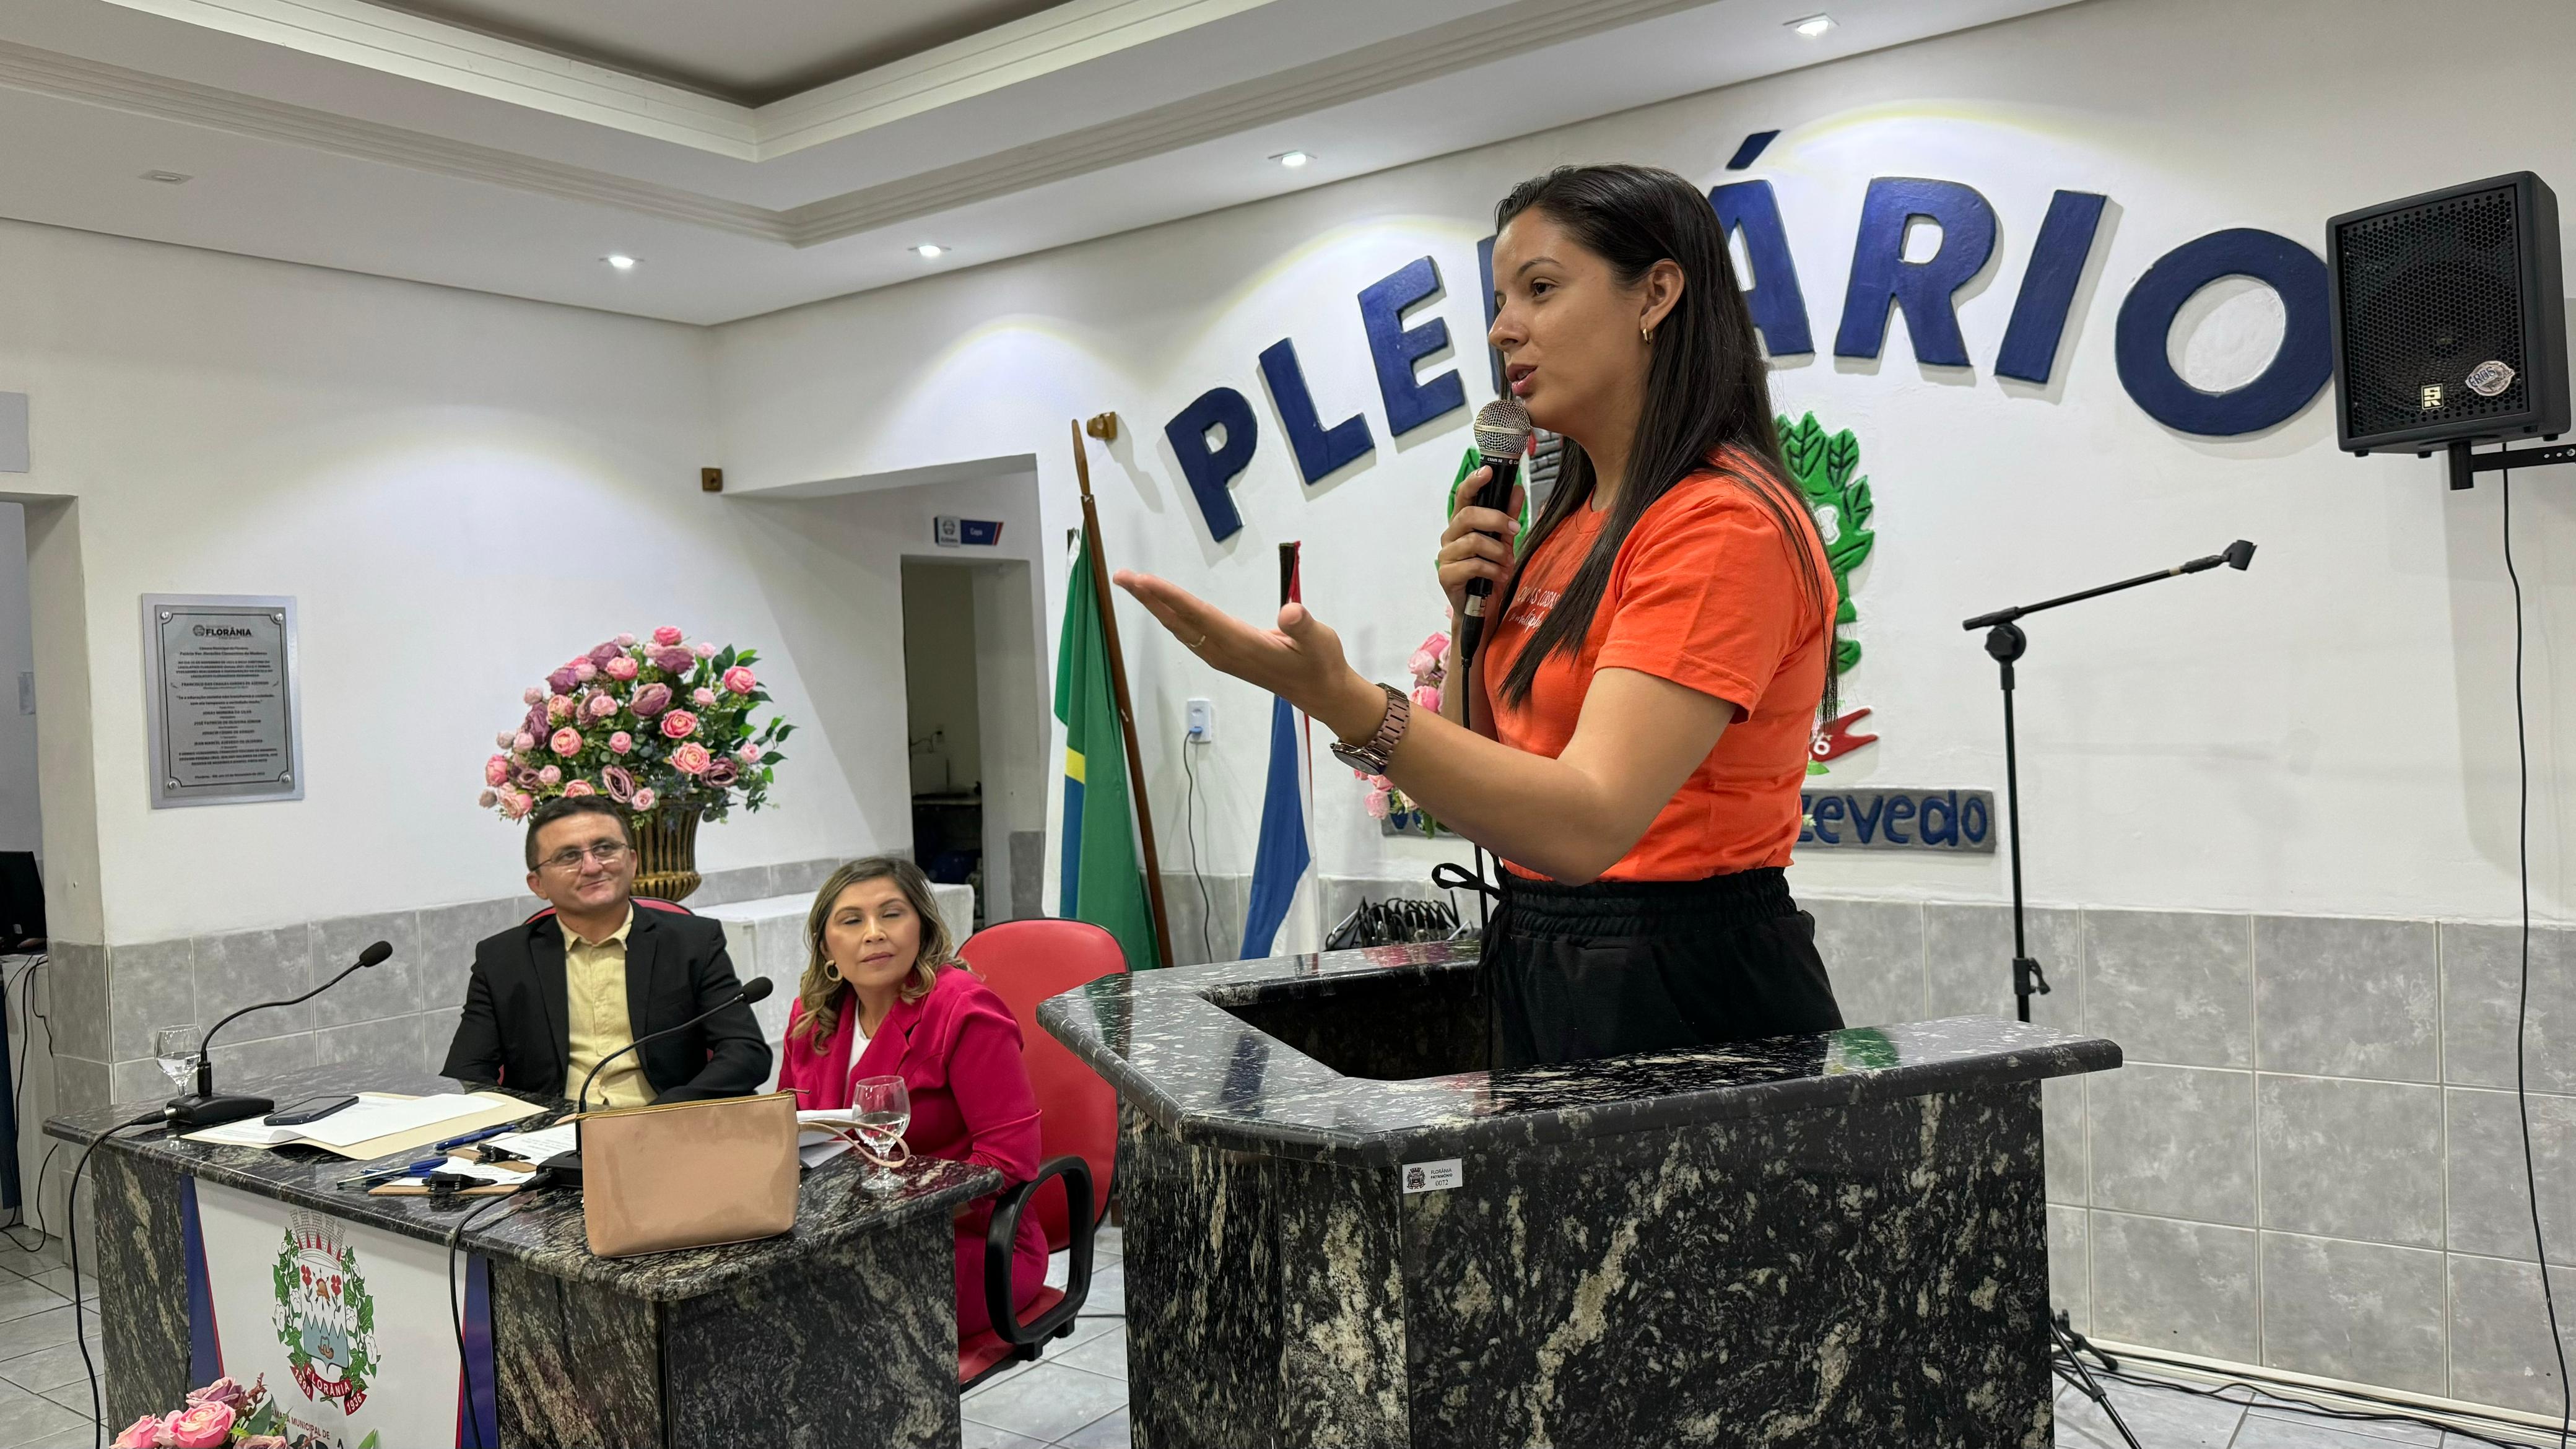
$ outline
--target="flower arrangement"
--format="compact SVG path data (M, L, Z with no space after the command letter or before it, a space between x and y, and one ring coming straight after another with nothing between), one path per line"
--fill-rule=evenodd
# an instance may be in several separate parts
M1411 694L1414 709L1435 714L1441 710L1446 658L1451 640L1445 631L1436 631L1424 640L1407 662L1414 684ZM1416 819L1423 834L1430 837L1437 830L1437 822L1383 776L1353 772L1371 787L1364 805L1372 819Z
M184 1407L164 1416L144 1415L110 1441L110 1449L288 1449L307 1449L302 1436L294 1433L285 1417L269 1399L263 1377L247 1389L228 1376L188 1393ZM378 1435L370 1431L358 1449L377 1449Z
M645 642L623 633L568 661L523 694L524 718L495 738L500 751L486 759L479 803L511 821L523 819L544 799L567 795L603 794L639 814L694 811L719 821L736 802L750 812L762 808L785 740L795 727L775 716L755 729L750 713L771 699L752 669L757 653L703 641L689 643L678 627L662 626Z

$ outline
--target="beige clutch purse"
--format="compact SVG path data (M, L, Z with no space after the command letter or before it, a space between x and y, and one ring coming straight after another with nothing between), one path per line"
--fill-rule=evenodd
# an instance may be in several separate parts
M602 1257L618 1257L753 1240L788 1232L796 1219L799 1180L795 1096L783 1093L593 1112L579 1120L586 1234L591 1252Z

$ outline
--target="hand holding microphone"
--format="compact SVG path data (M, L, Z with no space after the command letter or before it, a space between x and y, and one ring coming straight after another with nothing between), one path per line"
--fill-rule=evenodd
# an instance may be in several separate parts
M1474 430L1477 448L1486 465L1461 482L1456 508L1443 535L1439 574L1459 621L1458 656L1461 667L1472 661L1486 626L1485 608L1496 584L1506 577L1513 561L1512 542L1519 528L1519 468L1533 428L1527 412L1516 399L1505 397L1487 405L1478 412Z

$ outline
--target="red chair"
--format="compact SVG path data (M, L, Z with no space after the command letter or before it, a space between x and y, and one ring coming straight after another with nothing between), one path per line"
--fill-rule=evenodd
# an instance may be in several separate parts
M630 898L630 904L634 907L693 917L696 913L681 903L654 898L636 896ZM556 914L556 908L550 904L525 918L522 924L532 923Z
M1116 1094L1091 1068L1037 1023L1037 1006L1052 997L1127 968L1116 939L1096 926L1075 921L1036 919L997 924L973 936L958 949L961 957L1011 1008L1023 1035L1023 1057L1040 1109L1041 1161L1038 1177L1001 1193L992 1216L985 1254L985 1287L993 1327L960 1341L958 1379L961 1390L1015 1362L1037 1359L1046 1339L1069 1335L1091 1284L1094 1234L1110 1194L1118 1126ZM1071 1249L1067 1289L1042 1288L1024 1320L1014 1311L1010 1270L1017 1223L1025 1209L1037 1212L1051 1252ZM1052 1177L1063 1181L1061 1194L1039 1194L1036 1189Z

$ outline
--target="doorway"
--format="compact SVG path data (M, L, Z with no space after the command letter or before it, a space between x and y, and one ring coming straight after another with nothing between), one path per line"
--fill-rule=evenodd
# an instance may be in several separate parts
M1041 914L1042 832L1021 829L1033 812L1043 820L1043 754L1029 749L1029 722L1043 713L1033 684L1037 676L1031 567L1026 560L906 556L901 564L907 750L915 859L934 881L967 883L975 888L976 926Z

